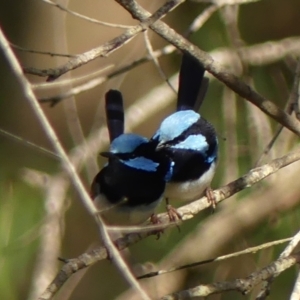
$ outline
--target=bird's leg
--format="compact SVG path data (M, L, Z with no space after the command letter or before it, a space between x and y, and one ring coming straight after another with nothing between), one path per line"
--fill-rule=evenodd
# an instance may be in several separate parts
M182 220L182 218L180 214L177 210L177 209L173 207L173 206L169 204L169 200L170 199L166 198L166 207L170 222L176 222L178 220Z
M154 225L158 225L162 223L161 221L155 213L153 213L150 218L150 222ZM154 230L155 235L156 233L157 239L157 240L159 239L162 233L164 233L164 230L162 229L156 229L158 230Z
M205 196L206 196L208 201L212 208L212 212L214 212L216 208L217 203L216 200L215 196L212 189L210 188L212 187L207 187L209 188L206 188L205 192Z

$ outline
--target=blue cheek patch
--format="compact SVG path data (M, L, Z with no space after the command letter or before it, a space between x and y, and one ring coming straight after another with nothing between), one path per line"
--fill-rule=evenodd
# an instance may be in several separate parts
M200 119L200 115L197 113L191 110L187 110L185 111L180 111L173 114L168 117L162 122L160 127L153 137L153 139L157 139L161 142L165 142L170 141L174 139L180 135L186 130Z
M156 172L159 165L159 163L156 163L151 160L144 157L137 157L132 159L126 160L122 160L120 161L129 167L140 170L145 171L152 172Z
M216 145L213 153L208 157L207 157L205 161L208 163L211 163L216 160L218 151L218 140L216 137Z
M205 162L210 164L211 163L216 160L216 155L212 155L208 157L207 157L205 161Z
M205 136L201 134L197 134L199 135L192 135L188 136L185 140L173 146L172 147L172 148L177 149L181 149L198 151L204 154L206 153L209 147Z
M136 134L123 134L112 141L110 148L110 152L117 154L124 153L130 153L134 151L140 145L148 142L148 139L143 137Z

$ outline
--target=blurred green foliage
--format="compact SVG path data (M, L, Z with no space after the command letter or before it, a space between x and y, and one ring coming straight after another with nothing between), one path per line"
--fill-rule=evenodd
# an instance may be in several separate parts
M26 185L19 179L5 178L1 173L0 194L1 201L0 216L0 269L1 267L0 281L1 299L18 299L23 295L27 293L31 278L27 274L31 274L38 244L39 228L40 224L43 219L43 206L41 194Z

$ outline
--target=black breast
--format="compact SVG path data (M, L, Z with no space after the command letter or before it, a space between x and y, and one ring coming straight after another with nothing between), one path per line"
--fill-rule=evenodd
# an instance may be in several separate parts
M163 177L158 175L154 172L148 172L131 168L116 160L101 170L96 177L92 187L98 185L98 191L104 194L111 203L115 204L121 201L125 198L127 198L126 205L131 206L152 204L151 203L159 199L163 193L165 188L165 181Z

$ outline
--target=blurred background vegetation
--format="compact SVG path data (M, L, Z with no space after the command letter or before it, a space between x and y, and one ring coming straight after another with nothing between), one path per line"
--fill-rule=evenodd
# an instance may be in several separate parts
M41 279L38 285L44 287L53 277L60 265L54 257L72 258L99 244L99 236L94 222L87 213L71 186L65 194L57 175L61 172L60 163L54 158L0 135L0 299L35 299L37 279ZM300 192L297 181L299 163L295 163L266 180L221 203L213 215L209 210L182 225L180 233L175 229L167 230L158 241L151 237L130 248L129 260L138 274L154 269L171 267L228 253L266 242L291 236L299 230L299 206ZM0 1L0 24L10 42L28 49L56 52L81 53L100 45L122 33L125 29L105 27L77 18L39 0ZM251 105L228 90L222 83L212 79L201 114L215 125L219 135L221 149L219 167L213 183L214 189L242 175L255 165L278 125ZM225 7L215 12L203 26L189 38L204 51L215 52L227 49L233 52L242 47L293 37L300 37L300 0L262 0L240 6L238 10L232 7ZM80 142L80 135L76 131L73 118L75 103L84 138L96 133L105 123L103 112L104 93L111 88L121 89L127 107L160 85L166 85L152 62L148 62L126 73L111 79L93 89L76 96L73 105L69 98L51 108L49 104L43 104L43 108L65 148L71 152ZM200 284L243 277L275 260L284 246L279 246L267 250L218 263L169 274L145 282L146 286L161 295ZM51 147L10 71L7 62L0 55L0 128L48 149ZM294 78L295 60L293 55L285 55L277 59L260 63L241 62L242 68L231 65L227 67L243 78L259 92L284 109ZM78 276L79 283L67 286L63 292L70 293L69 299L135 299L124 280L109 261L101 261ZM120 24L136 24L125 10L113 1L74 0L67 3L70 9L99 20ZM98 59L72 72L72 76L77 77L94 72L112 64L114 69L144 56L147 52L142 33L132 41L108 57ZM163 20L179 33L184 33L193 20L211 4L186 1ZM16 50L23 67L54 68L68 60ZM272 286L271 299L287 299L291 293L296 276L296 268L292 268L279 277ZM162 119L174 110L176 97L174 93L172 104L146 119L134 131L150 137ZM297 147L297 138L284 129L272 150L263 162L278 157ZM179 71L180 55L175 52L159 59L162 68L169 78ZM99 159L95 156L84 166L81 176L87 188L96 172L95 162ZM210 299L243 299L246 297L234 292L212 295ZM62 88L35 90L38 97L52 96L63 92ZM156 51L167 43L150 31L151 44ZM45 261L44 268L50 268L45 278L39 275L42 257L49 250L49 265ZM138 2L152 12L162 5L163 1L144 1ZM27 75L32 83L45 83L45 78ZM56 226L47 229L52 217L57 219ZM42 249L47 237L52 249ZM107 147L107 135L103 135L102 147ZM256 289L246 299L255 299ZM232 12L237 18L237 25L230 16ZM68 299L66 293L55 299ZM58 41L66 41L67 48ZM57 216L56 205L61 207ZM296 50L300 53L299 41Z

